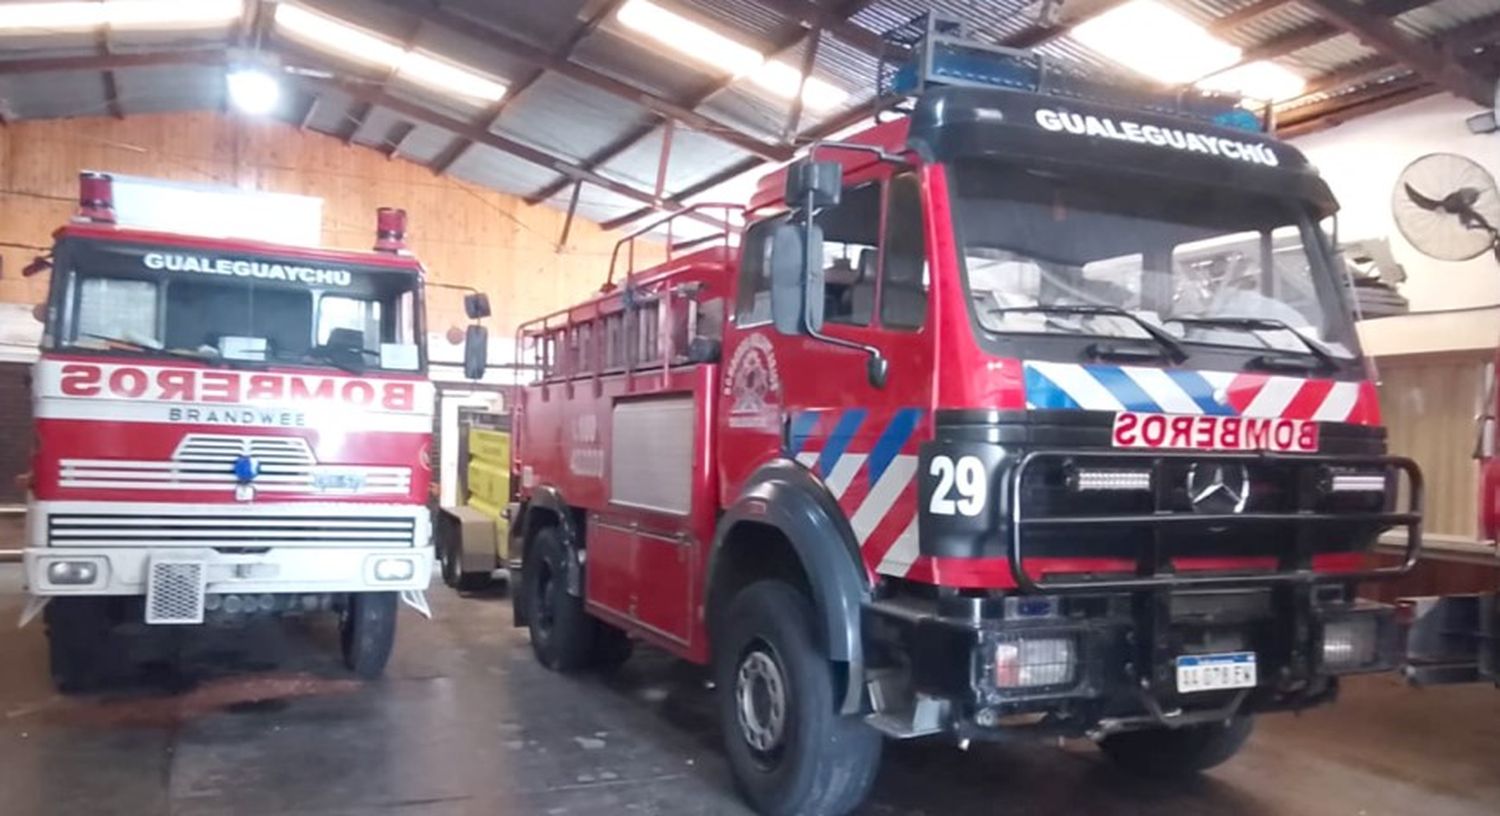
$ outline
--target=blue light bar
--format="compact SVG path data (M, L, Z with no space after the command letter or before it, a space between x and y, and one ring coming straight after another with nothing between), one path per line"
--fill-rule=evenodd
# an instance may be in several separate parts
M1244 107L1239 97L1187 87L1169 88L1144 82L1104 81L1032 51L1021 50L979 42L967 34L962 23L929 12L884 35L889 43L908 48L911 56L903 62L882 66L881 96L914 96L933 86L991 87L1093 101L1210 122L1219 126L1257 132L1266 130L1260 116Z

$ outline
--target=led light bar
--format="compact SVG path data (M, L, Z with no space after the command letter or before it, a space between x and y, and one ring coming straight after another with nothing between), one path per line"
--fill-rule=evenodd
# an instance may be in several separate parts
M1151 474L1150 470L1138 469L1078 468L1072 474L1071 483L1074 490L1081 492L1096 491L1145 491L1151 489Z
M1387 476L1382 473L1375 474L1367 473L1335 473L1330 476L1328 483L1328 491L1334 493L1359 492L1385 492L1388 486Z

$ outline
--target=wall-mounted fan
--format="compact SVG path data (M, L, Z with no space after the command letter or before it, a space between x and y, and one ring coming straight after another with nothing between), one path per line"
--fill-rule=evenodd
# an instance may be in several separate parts
M1423 156L1409 164L1400 174L1392 194L1392 215L1401 233L1417 250L1438 260L1465 261L1489 251L1500 261L1500 198L1494 178L1476 162L1457 154L1437 153Z

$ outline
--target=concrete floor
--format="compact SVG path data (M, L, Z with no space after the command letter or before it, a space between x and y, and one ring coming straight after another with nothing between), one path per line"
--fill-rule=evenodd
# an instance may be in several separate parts
M13 629L21 604L16 566L0 565L0 814L371 814L744 814L733 795L712 715L711 698L695 671L645 649L614 678L556 676L534 664L524 632L510 628L508 602L499 594L460 598L439 584L432 591L434 622L404 612L400 640L387 679L363 686L339 672L333 627L324 622L256 626L228 646L190 637L181 670L147 672L138 683L106 695L69 699L54 695L47 682L41 628ZM1339 705L1300 716L1268 716L1242 756L1200 780L1177 784L1139 782L1112 769L1090 745L977 745L965 754L940 741L890 745L868 814L1088 813L1094 816L1138 814L1423 814L1500 814L1500 690L1484 686L1414 692L1385 677L1349 682Z

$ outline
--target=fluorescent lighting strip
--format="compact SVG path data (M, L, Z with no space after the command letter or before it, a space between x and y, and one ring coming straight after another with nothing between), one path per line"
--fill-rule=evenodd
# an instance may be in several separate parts
M1086 47L1144 76L1171 85L1194 83L1202 89L1235 94L1258 100L1281 100L1299 95L1307 82L1304 78L1277 64L1265 60L1238 65L1244 53L1241 49L1215 36L1191 20L1158 0L1133 0L1075 26L1069 34Z
M244 10L243 0L109 0L109 2L40 2L0 4L0 35L37 35L66 31L87 30L107 25L113 28L180 28L209 27L227 23L240 17Z
M801 71L781 60L769 60L758 51L721 34L708 27L647 0L631 0L618 11L617 19L625 27L688 58L738 78L746 78L757 87L784 99L793 99L802 80ZM812 109L829 109L848 99L848 92L816 77L809 77L803 87L803 103Z
M397 76L425 86L471 100L493 102L503 97L507 89L505 85L473 70L413 49L406 49L383 38L328 16L312 12L302 7L283 3L276 7L275 24L289 35L319 48L335 52L354 60L392 70Z

